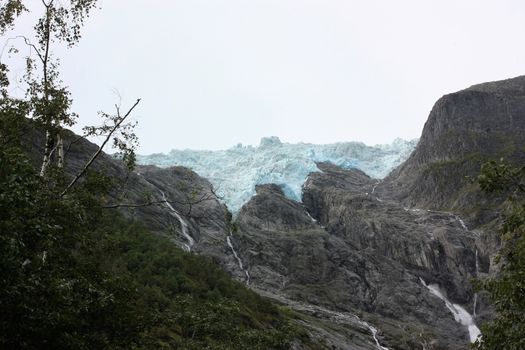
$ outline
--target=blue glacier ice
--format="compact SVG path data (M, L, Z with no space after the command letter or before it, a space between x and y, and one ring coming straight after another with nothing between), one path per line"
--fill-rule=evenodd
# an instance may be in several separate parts
M319 170L315 163L327 161L345 168L358 168L374 178L383 178L395 167L405 160L415 147L417 140L406 141L401 139L394 140L391 144L370 146L360 142L345 142L321 145L302 143L293 144L281 142L276 136L262 138L259 146L245 146L239 144L229 149L216 151L190 150L173 150L166 154L154 154L137 157L139 165L156 165L160 167L167 167L178 165L190 168L200 175L210 180L218 194L222 196L229 209L235 213L255 194L255 185L259 184L274 183L280 185L287 196L300 202L302 187L309 173Z

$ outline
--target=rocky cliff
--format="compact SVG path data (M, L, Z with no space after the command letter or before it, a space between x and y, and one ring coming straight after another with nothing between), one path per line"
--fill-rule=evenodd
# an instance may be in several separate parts
M318 164L320 172L311 173L303 188L302 204L288 200L273 186L259 190L257 195L240 210L238 217L240 250L256 287L272 293L338 311L362 313L362 317L380 329L379 336L382 346L399 349L428 348L465 348L476 332L474 326L491 316L484 299L473 292L469 280L492 273L491 259L498 249L497 230L499 209L504 197L484 195L468 177L475 177L486 160L506 158L510 162L521 163L525 160L525 76L504 81L482 84L442 97L435 105L424 128L420 142L408 160L380 182L357 170L344 170L329 164ZM465 319L457 315L466 311Z
M513 79L476 85L464 90L444 96L436 102L425 125L418 145L407 161L394 170L377 189L378 192L395 198L408 206L414 206L462 211L478 224L494 218L486 213L502 199L480 196L476 186L469 183L468 177L476 176L479 172L481 164L489 160L497 160L502 158L510 162L523 163L525 156L523 150L525 138L525 75Z
M311 174L304 187L303 204L289 200L274 186L259 188L256 196L241 209L237 219L239 230L235 237L239 244L239 251L250 273L252 286L273 294L340 312L360 314L362 319L380 330L379 337L381 345L399 349L432 348L460 349L465 347L469 338L468 329L455 322L453 314L422 283L439 285L453 302L462 305L474 314L474 295L468 279L477 276L476 259L487 269L486 257L476 257L475 239L478 233L465 228L459 217L451 213L422 210L410 210L397 202L380 198L373 192L377 182L359 171L343 170L328 164L318 164L322 172ZM346 343L332 343L337 348L352 349L352 343L347 338ZM477 314L482 309L477 305Z
M257 186L255 195L232 217L208 180L183 167L160 168L145 165L131 172L111 156L103 155L96 163L95 168L111 176L119 187L108 203L118 204L128 217L143 221L151 230L168 237L181 248L211 257L238 279L260 293L295 310L296 321L309 329L311 337L320 340L331 349L466 349L479 323L491 316L484 297L474 294L470 279L492 273L491 256L497 251L498 243L494 231L497 227L498 210L502 197L486 197L465 176L476 176L483 161L503 157L517 163L525 161L525 76L510 80L478 85L443 97L435 105L424 128L419 144L408 160L383 180L373 179L358 169L345 170L328 163L317 163L319 171L311 173L303 186L301 202L288 199L280 186L269 184ZM69 152L68 171L74 173L97 147L71 134L65 142ZM38 161L42 136L33 129L27 136L29 149ZM309 348L305 343L296 343L296 349Z

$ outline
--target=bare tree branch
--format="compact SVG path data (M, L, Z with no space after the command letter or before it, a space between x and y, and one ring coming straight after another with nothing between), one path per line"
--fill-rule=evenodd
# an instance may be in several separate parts
M112 205L108 205L102 206L102 208L107 209L128 208L137 208L151 206L158 205L162 205L170 202L162 200L160 201L152 201L144 203L121 203Z
M71 189L86 172L90 167L96 159L102 152L103 149L109 141L114 132L115 132L131 113L141 101L141 99L137 99L135 103L122 118L119 113L117 116L119 120L113 127L102 144L99 148L93 155L89 161L87 162L83 168L70 183L59 196L61 198Z
M27 37L22 35L18 35L7 39L3 49L2 52L2 56L6 47L11 40L22 39L24 40L25 44L33 49L37 54L42 63L44 63L44 59L39 50L35 45L31 43L31 41Z
M128 208L137 208L150 206L157 205L169 204L182 205L195 205L209 200L213 200L213 196L204 196L195 201L190 202L172 201L165 200L151 201L143 203L120 203L109 205L101 206L105 209Z
M84 137L82 136L77 136L73 141L69 142L68 146L64 153L64 157L66 157L70 151L72 146L78 142L84 139Z
M220 190L220 185L216 187L215 189L213 185L211 185L210 192L216 197L221 200L224 200L224 196L223 195L219 195L218 193Z

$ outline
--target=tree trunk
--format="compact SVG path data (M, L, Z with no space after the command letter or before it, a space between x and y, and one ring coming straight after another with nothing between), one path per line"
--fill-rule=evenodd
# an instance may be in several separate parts
M44 176L51 159L50 160L54 141L49 130L47 130L46 133L45 147L44 151L44 155L41 167L40 176Z
M42 60L44 79L43 85L44 91L44 107L45 105L44 115L46 127L46 138L45 142L44 155L40 172L40 176L44 176L51 159L52 150L54 142L50 128L52 123L52 119L49 115L48 104L49 106L49 92L48 69L48 64L50 44L51 16L50 9L52 5L52 0L48 5L44 0L43 3L46 8L46 16L44 37L45 45L45 54Z
M63 139L60 133L61 132L57 133L57 149L58 153L57 164L58 168L63 168L64 166L64 150Z

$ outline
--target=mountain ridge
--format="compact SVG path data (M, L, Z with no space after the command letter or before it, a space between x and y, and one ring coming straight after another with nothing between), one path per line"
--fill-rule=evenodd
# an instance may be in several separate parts
M158 205L122 210L127 217L142 221L155 232L169 238L174 244L198 254L209 256L236 278L260 293L299 312L296 321L308 328L312 339L325 339L326 346L338 349L420 349L465 349L472 338L469 329L491 318L492 312L487 300L472 289L470 280L495 273L498 267L492 261L500 245L495 234L502 197L485 195L463 177L476 175L483 161L503 155L514 162L524 161L525 77L503 82L501 89L496 82L446 95L436 102L416 148L407 159L382 180L374 179L362 171L321 162L315 162L316 171L310 172L301 188L301 201L289 198L280 184L260 184L234 218L217 195L211 183L193 171L183 167L160 168L153 166L139 166L136 172L129 173L114 159L106 155L97 161L96 168L126 182L123 188L130 202L152 198ZM67 165L72 169L97 146L82 141L71 146L75 161ZM468 317L459 320L447 305L462 307ZM189 194L207 199L193 204L188 199ZM29 137L33 145L42 144L35 138ZM296 345L296 349L307 349L308 345Z

